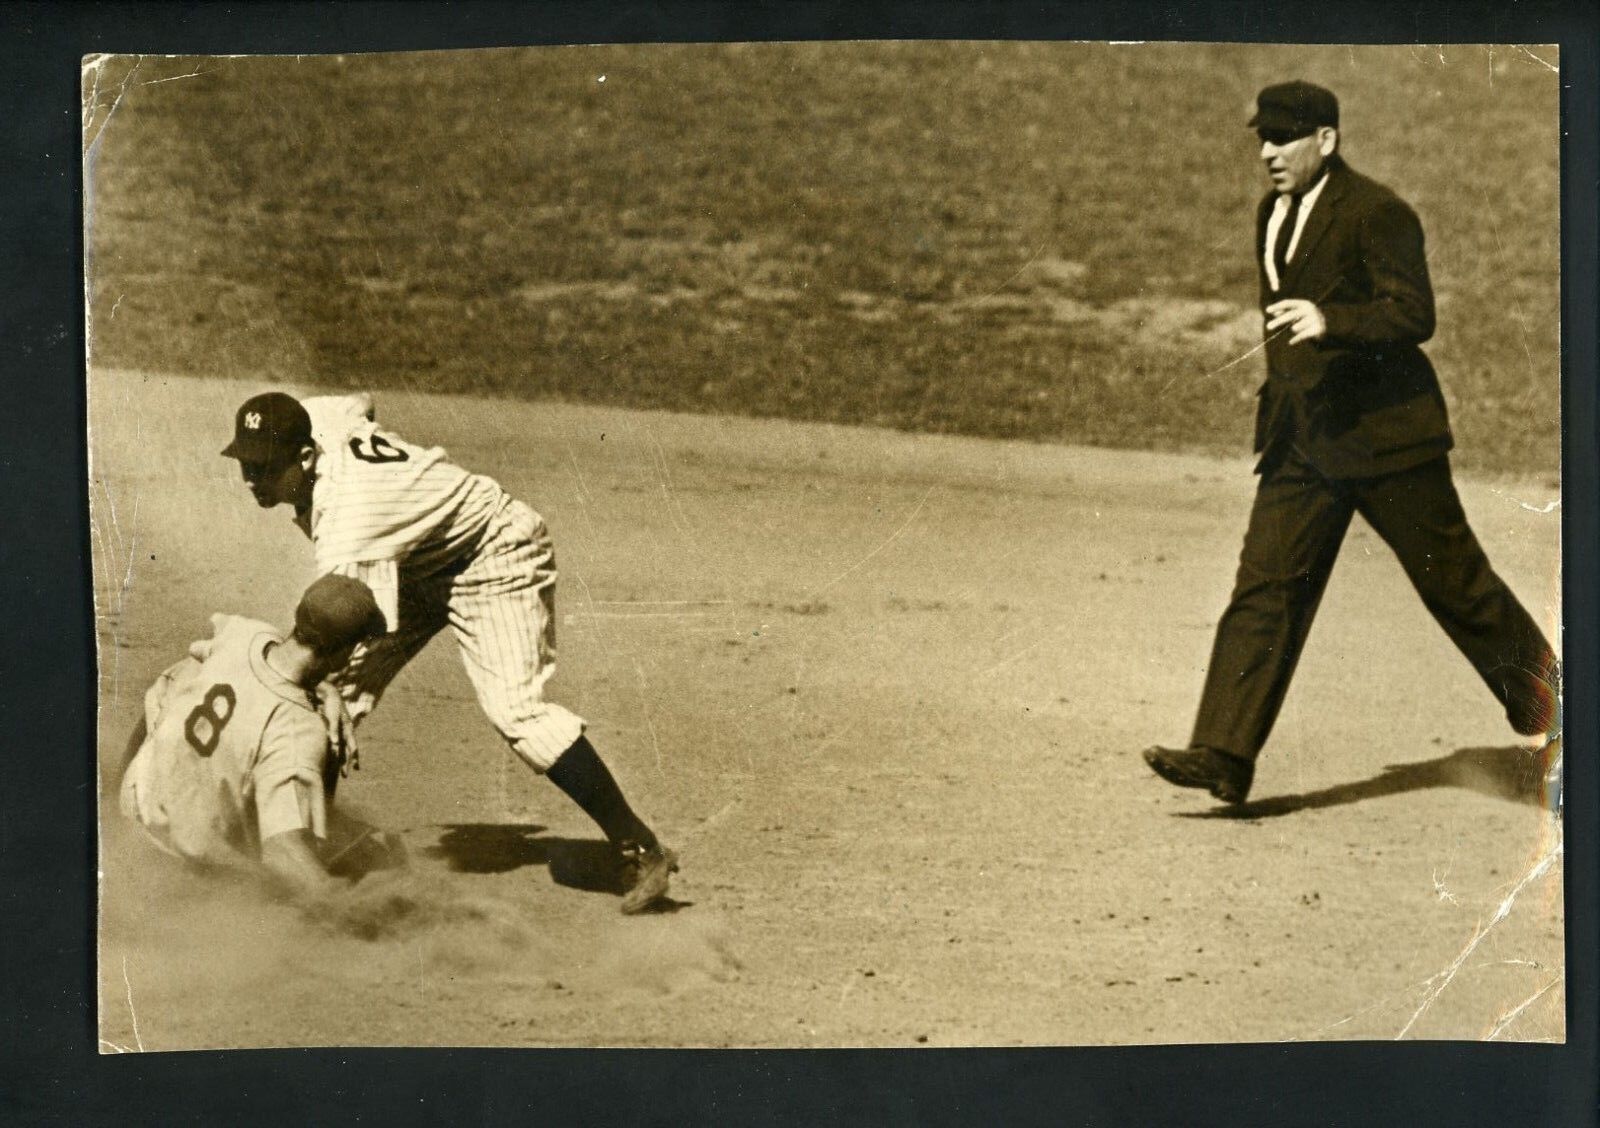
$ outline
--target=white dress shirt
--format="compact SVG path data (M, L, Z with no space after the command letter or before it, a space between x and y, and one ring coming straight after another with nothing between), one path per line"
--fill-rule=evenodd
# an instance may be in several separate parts
M1282 287L1273 258L1273 250L1280 230L1292 206L1292 197L1288 194L1280 194L1274 204L1274 209L1268 221L1263 250L1265 270L1272 289L1276 291ZM1292 260L1308 218L1328 179L1326 171L1313 187L1303 194L1301 204L1286 255L1286 261Z

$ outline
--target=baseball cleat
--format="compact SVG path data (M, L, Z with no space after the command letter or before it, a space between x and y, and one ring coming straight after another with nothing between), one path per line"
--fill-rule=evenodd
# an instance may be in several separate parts
M1159 777L1177 786L1207 789L1211 795L1225 803L1236 804L1244 802L1253 781L1253 763L1208 747L1196 746L1180 750L1156 746L1146 750L1143 755L1147 763Z
M645 911L664 897L667 891L671 874L679 870L677 852L659 844L648 848L635 843L626 843L620 849L623 894L620 911L627 916Z

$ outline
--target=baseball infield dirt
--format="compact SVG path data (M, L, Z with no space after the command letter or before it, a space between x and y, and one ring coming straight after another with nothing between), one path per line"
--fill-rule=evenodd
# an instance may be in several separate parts
M339 805L403 839L412 868L372 874L346 896L304 911L150 864L113 814L103 817L99 995L103 1050L335 1044L757 1046L1082 1044L1362 1038L1564 1039L1561 824L1547 812L1534 758L1422 608L1387 549L1359 522L1352 530L1279 727L1261 763L1252 804L1232 812L1154 779L1139 749L1186 737L1254 484L1243 461L399 393L379 394L378 416L407 437L440 444L544 513L558 543L561 660L552 694L581 713L630 795L684 856L669 912L620 918L595 829L555 790L513 761L480 713L449 639L441 638L401 676L363 731L363 769L340 785ZM90 406L103 773L114 769L147 682L223 609L283 623L311 572L310 549L282 512L256 509L220 450L236 404L259 385L99 370ZM1557 616L1559 511L1552 482L1464 481L1466 509L1498 570L1546 623Z

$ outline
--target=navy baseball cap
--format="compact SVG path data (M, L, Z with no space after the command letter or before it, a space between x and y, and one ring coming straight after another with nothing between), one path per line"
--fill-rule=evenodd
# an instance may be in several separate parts
M1265 87L1257 96L1257 111L1248 123L1249 127L1261 131L1305 136L1321 126L1339 127L1339 108L1336 96L1325 88L1303 81L1294 81Z
M296 455L303 446L312 443L310 417L298 400L282 392L269 392L249 398L237 411L233 441L221 451L221 455L245 462L274 463L283 462Z
M317 579L304 593L295 611L295 636L319 652L334 651L385 633L386 620L367 584L334 572Z

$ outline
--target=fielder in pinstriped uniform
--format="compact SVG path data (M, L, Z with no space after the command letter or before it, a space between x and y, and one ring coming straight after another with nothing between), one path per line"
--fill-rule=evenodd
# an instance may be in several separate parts
M633 811L589 741L581 718L544 698L544 685L554 671L554 551L542 518L492 479L457 467L439 447L419 447L376 424L370 395L295 398L275 392L252 397L237 410L234 440L222 453L240 462L242 476L260 506L293 505L296 525L312 540L317 571L351 576L369 586L391 630L381 638L361 647L333 678L349 714L331 723L337 737L372 710L390 681L443 627L450 626L483 710L520 759L555 783L592 817L619 851L624 883L623 912L639 912L662 898L678 859Z

